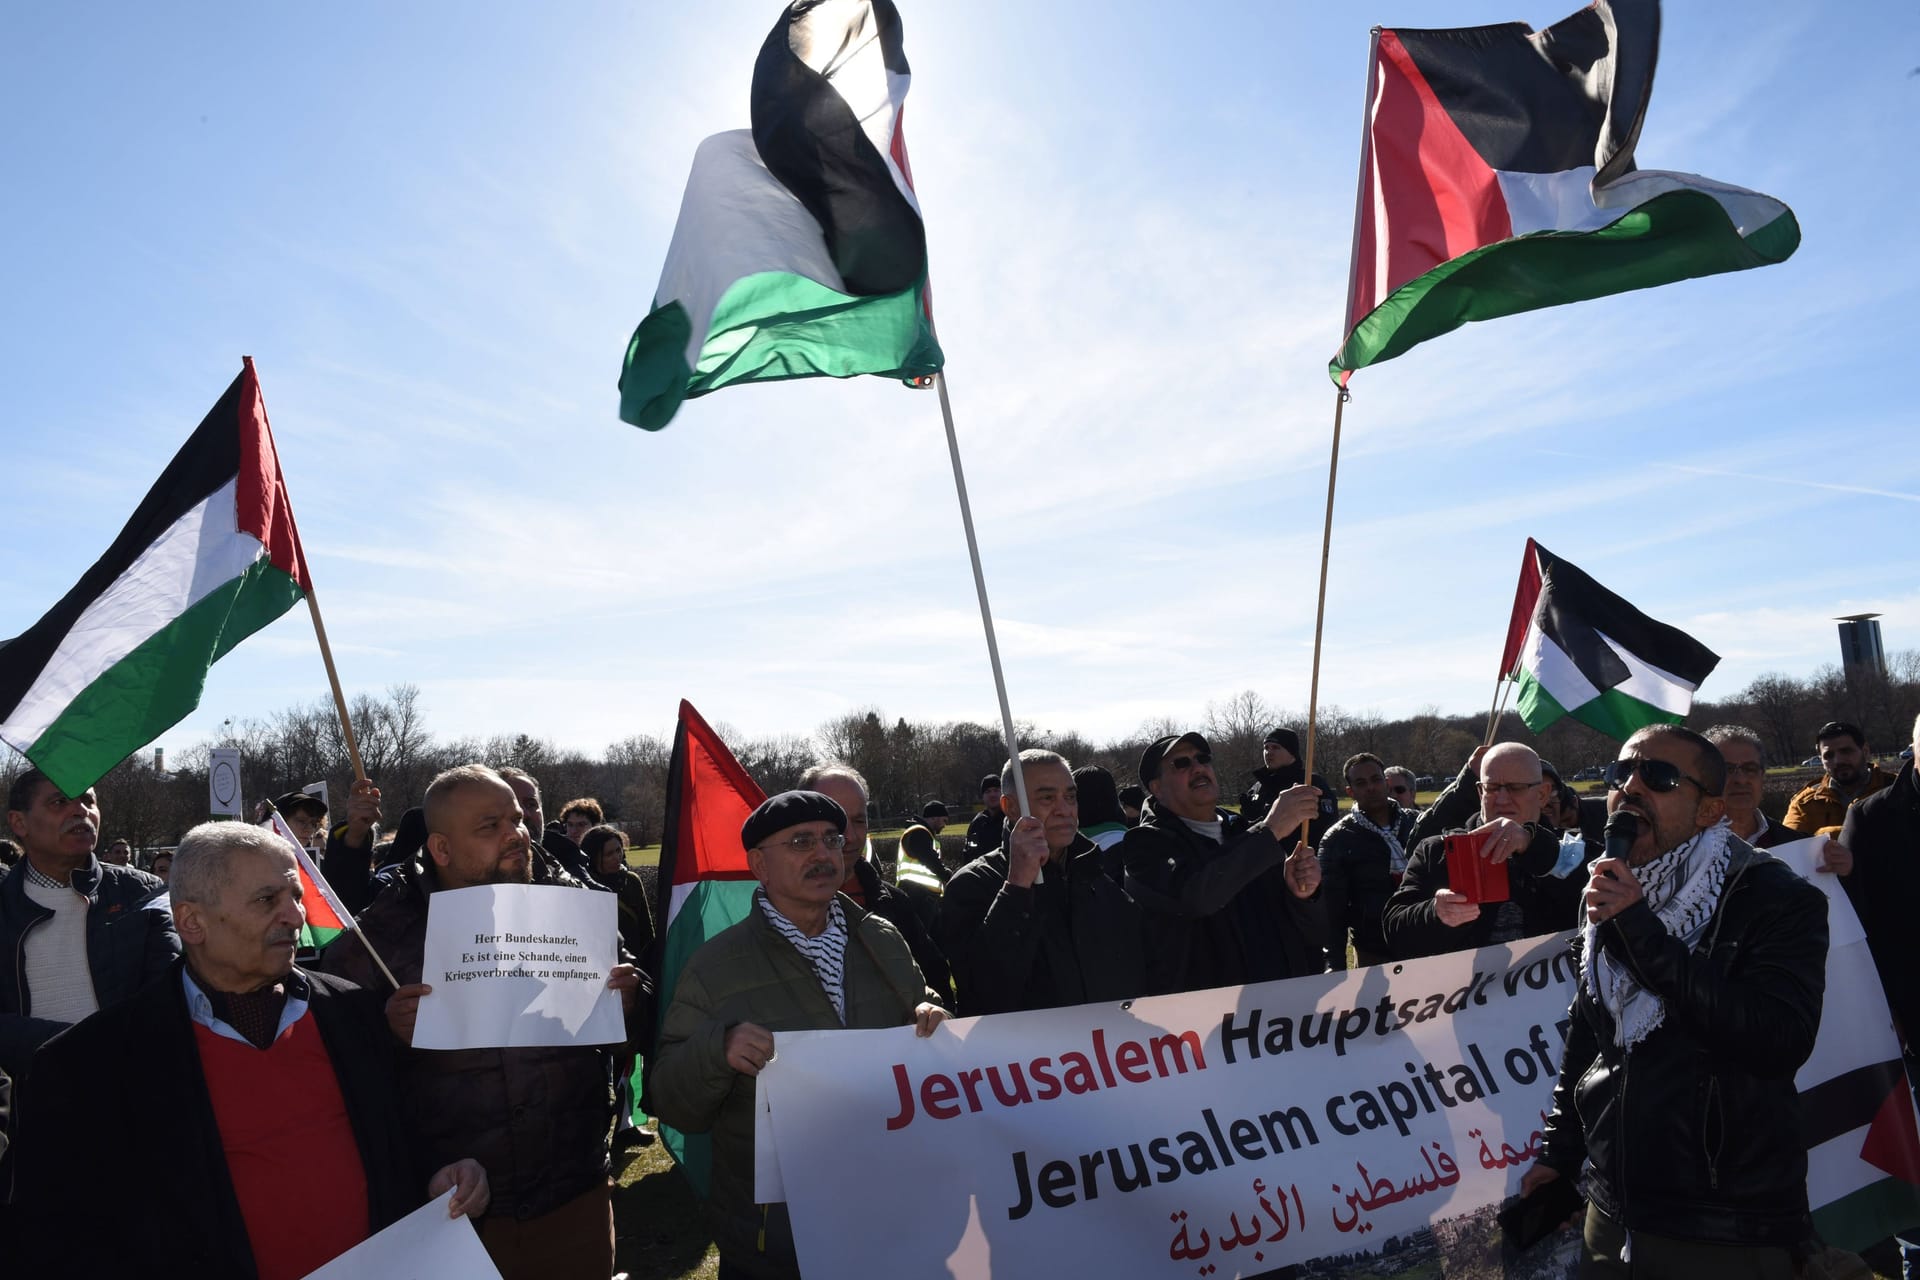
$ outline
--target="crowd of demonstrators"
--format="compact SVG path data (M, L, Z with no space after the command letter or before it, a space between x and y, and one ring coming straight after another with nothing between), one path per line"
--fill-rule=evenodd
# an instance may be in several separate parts
M1331 970L1346 970L1349 936L1357 962L1364 966L1386 962L1391 957L1381 928L1386 904L1406 873L1408 843L1417 814L1401 806L1391 795L1386 765L1375 755L1362 752L1344 762L1343 776L1353 807L1324 834L1319 851L1329 936L1328 957Z
M486 1171L471 1157L420 1165L410 1149L381 993L294 967L295 939L303 919L295 857L280 836L248 824L216 821L191 829L178 847L170 902L184 953L156 980L42 1045L24 1092L17 1146L18 1186L9 1268L24 1276L180 1275L298 1278L452 1187L451 1213L485 1214L490 1199ZM112 1103L134 1079L158 1104L139 1109L140 1147L158 1158L104 1159L125 1144L127 1116Z
M713 1135L709 1211L715 1221L722 1277L799 1276L786 1204L755 1204L753 1144L756 1078L774 1053L773 1032L809 1029L913 1027L924 1037L947 1015L939 995L929 989L903 937L889 922L836 892L846 878L842 850L849 837L849 814L825 793L804 790L781 793L762 803L742 826L741 839L758 885L748 917L702 944L680 973L655 1051L650 1085L654 1107L663 1120L685 1131Z

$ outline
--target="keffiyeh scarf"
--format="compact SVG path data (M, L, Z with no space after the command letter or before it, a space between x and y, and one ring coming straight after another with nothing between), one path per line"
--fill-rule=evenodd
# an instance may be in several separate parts
M811 967L843 1025L846 1018L844 990L844 960L849 934L844 911L837 898L830 903L827 928L817 937L809 937L777 910L763 892L756 892L756 898L769 923L795 948Z
M1705 934L1724 889L1730 854L1728 844L1731 828L1724 820L1634 871L1648 905L1669 934L1692 950ZM1583 930L1582 980L1590 994L1601 1003L1613 1020L1616 1045L1630 1051L1663 1023L1665 1000L1641 986L1628 969L1608 955L1599 941L1599 924L1588 923Z
M1390 870L1396 874L1404 872L1407 864L1407 856L1402 843L1392 827L1397 824L1398 810L1395 821L1387 826L1382 826L1373 822L1359 806L1355 805L1350 811L1348 816L1358 827L1379 837L1388 846L1390 861Z

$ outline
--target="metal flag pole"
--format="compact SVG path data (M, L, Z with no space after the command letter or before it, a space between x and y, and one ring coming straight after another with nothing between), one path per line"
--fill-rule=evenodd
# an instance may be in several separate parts
M933 375L943 418L958 500L986 641L1020 813L1024 817L1030 813L1022 766L983 572L945 376L943 369Z

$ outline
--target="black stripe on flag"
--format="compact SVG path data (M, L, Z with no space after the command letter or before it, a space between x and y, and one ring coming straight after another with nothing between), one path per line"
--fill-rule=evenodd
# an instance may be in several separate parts
M0 645L0 719L12 714L86 608L131 567L132 563L182 517L238 474L240 463L240 420L243 373L233 382L156 481L111 546L68 593L32 627Z
M1543 583L1540 622L1543 633L1559 645L1585 677L1603 692L1624 682L1630 672L1598 633L1642 660L1697 687L1716 666L1720 657L1681 630L1652 619L1569 562L1557 558L1536 543Z
M875 0L851 10L856 20L846 21L847 7L832 6L842 21L817 12L817 0L800 0L790 5L767 38L756 62L750 94L753 140L766 167L797 197L821 226L832 259L851 295L868 296L896 293L919 283L926 271L925 231L920 215L896 185L885 161L832 81L845 57L864 40L879 39L885 69L898 76L908 75L899 16L891 0ZM826 66L817 72L809 61Z
M1658 0L1601 0L1537 33L1523 22L1443 30L1395 29L1395 33L1462 134L1491 168L1512 172L1552 173L1598 163L1602 145L1609 160L1599 178L1602 183L1630 170L1657 60L1660 16Z
M1901 1060L1893 1059L1853 1069L1800 1092L1801 1126L1805 1144L1810 1148L1870 1124L1895 1088L1906 1089L1906 1079Z

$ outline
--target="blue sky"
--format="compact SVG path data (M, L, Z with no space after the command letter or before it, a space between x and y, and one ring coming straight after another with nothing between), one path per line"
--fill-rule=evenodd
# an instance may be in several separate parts
M614 385L625 340L650 303L694 147L704 135L745 125L751 64L777 5L45 6L9 10L0 47L6 158L7 531L0 545L0 636L28 627L97 556L240 364L254 355L342 675L350 690L415 682L441 734L532 733L590 751L635 732L667 733L680 696L749 734L804 733L853 706L931 721L996 715L935 398L876 379L735 388L692 403L657 436L618 423ZM1556 20L1569 2L1355 5L901 3L915 81L904 118L932 252L936 308L1015 715L1104 738L1253 689L1278 706L1305 706L1332 401L1323 366L1340 336L1368 26ZM1881 611L1888 649L1920 648L1920 460L1907 369L1920 272L1913 234L1920 9L1895 3L1850 7L1846 25L1802 5L1670 5L1640 165L1695 172L1771 193L1795 207L1806 239L1788 264L1474 326L1357 376L1345 426L1330 577L1323 702L1386 715L1487 705L1524 540L1530 536L1724 655L1705 697L1837 659L1834 614ZM297 610L223 661L171 748L326 690L309 623Z

